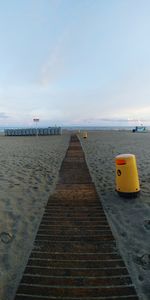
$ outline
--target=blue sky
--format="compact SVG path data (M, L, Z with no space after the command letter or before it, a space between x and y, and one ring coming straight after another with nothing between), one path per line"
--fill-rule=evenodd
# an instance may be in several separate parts
M46 125L127 125L142 123L146 125L150 124L150 0L144 0L12 0L0 0L0 126L33 126L33 117L39 117L41 126Z

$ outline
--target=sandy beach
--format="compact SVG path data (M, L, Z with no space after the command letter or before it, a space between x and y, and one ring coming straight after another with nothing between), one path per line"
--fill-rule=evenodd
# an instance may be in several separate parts
M48 200L49 195L53 192L58 178L58 173L68 145L69 135L66 134L62 136L36 137L10 137L0 136L0 300L11 300L14 298L14 294L29 256L38 227L43 214L44 208Z
M99 132L88 132L88 139L83 139L81 134L81 140L84 151L86 155L86 159L94 182L98 193L102 202L110 225L117 242L118 247L129 271L136 288L140 300L146 300L150 299L150 133L134 133L126 131L103 131ZM124 153L131 153L136 155L138 169L140 182L141 192L139 197L135 199L128 199L120 198L115 189L115 158L118 154L122 154Z
M150 133L135 133L124 131L99 131L95 132L88 132L88 139L83 139L80 133L80 138L86 157L87 163L98 193L102 202L110 225L117 242L118 247L129 271L136 288L140 300L146 300L150 299L150 184ZM68 145L70 134L66 133L61 136L37 137L0 137L0 267L0 300L13 300L16 289L21 277L28 259L38 227L44 211L49 195L53 193L58 177L58 173ZM115 156L123 153L132 153L136 155L138 169L139 173L141 192L139 197L135 199L124 199L119 197L115 190Z

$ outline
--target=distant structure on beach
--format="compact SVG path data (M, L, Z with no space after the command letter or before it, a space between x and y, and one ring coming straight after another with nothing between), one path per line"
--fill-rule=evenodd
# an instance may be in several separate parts
M60 135L62 134L62 130L61 127L50 127L46 128L34 128L18 129L5 129L4 131L4 135L7 136L38 136L36 135L41 136L45 136L56 135Z
M137 126L131 131L134 132L139 132L144 133L148 132L147 128L143 126Z

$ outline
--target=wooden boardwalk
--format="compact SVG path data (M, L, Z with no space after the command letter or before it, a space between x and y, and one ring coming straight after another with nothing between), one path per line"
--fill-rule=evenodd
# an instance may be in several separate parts
M81 145L76 135L72 135L69 146L62 164L59 175L59 180L55 192L50 198L45 209L45 211L35 239L34 245L14 300L44 300L48 299L75 300L92 300L96 299L119 300L137 300L138 298L127 269L116 247L116 243L106 218L105 214L89 172Z

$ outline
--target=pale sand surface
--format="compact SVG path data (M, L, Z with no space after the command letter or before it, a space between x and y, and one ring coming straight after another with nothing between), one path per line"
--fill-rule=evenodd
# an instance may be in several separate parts
M92 132L88 133L88 140L80 138L86 155L86 159L94 182L99 195L104 207L107 216L119 248L135 285L140 299L143 300L150 300L150 133L135 133L123 131L105 131L98 132ZM131 153L136 155L138 169L140 181L141 191L140 196L135 199L128 199L120 198L115 189L115 156L124 153Z
M54 190L58 177L60 166L66 152L70 135L66 134L61 136L35 137L0 137L0 300L13 300L16 288L19 282L33 244L34 239L46 204L49 196Z
M89 132L87 141L80 138L86 155L88 165L108 218L121 253L124 259L141 300L146 300L150 299L150 193L150 133L143 134L139 133L123 132L119 131L106 132ZM69 137L69 133L61 136L39 137L0 137L0 300L13 300L16 288L19 282L33 244L34 239L46 204L49 196L54 190L58 177L58 173L68 145ZM115 156L123 153L132 153L136 155L141 187L141 193L139 198L128 200L119 197L115 190ZM3 232L9 233L10 236L2 235Z

